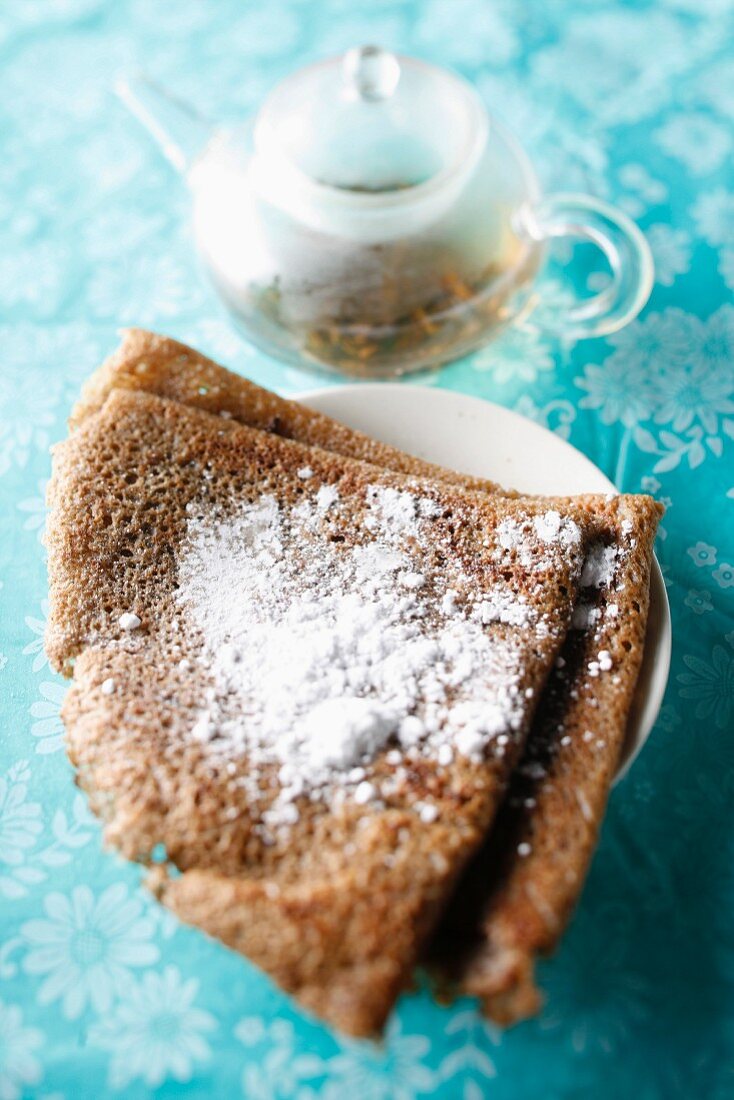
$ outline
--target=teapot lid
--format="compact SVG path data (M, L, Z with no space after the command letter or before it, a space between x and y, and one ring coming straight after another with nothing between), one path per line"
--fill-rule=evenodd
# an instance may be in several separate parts
M255 149L288 174L337 191L383 195L416 188L473 167L485 143L488 125L487 115L477 93L463 79L442 68L391 53L374 45L351 49L345 55L303 68L282 81L266 98L255 121L254 137Z

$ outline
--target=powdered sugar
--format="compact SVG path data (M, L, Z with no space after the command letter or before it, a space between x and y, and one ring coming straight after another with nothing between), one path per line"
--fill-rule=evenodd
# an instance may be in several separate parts
M602 610L590 604L581 602L575 606L573 613L571 627L576 630L586 630L597 624L602 617Z
M449 764L456 753L481 757L501 734L505 740L521 727L526 703L520 690L522 645L528 632L548 630L535 611L502 580L480 591L458 566L434 569L419 546L425 523L441 512L431 498L380 486L369 487L363 528L346 544L325 538L322 527L341 506L337 488L323 484L292 508L284 508L270 495L243 507L235 517L191 519L179 566L178 602L201 633L203 664L212 681L191 734L216 754L248 756L249 795L257 802L260 778L276 767L280 791L261 816L270 830L297 821L296 801L303 796L338 803L346 795L361 804L378 802L383 793L371 766L384 748L393 762L409 752ZM542 523L543 539L569 534L560 518ZM506 623L506 630L488 632L487 623ZM417 809L426 824L434 811Z
M141 619L136 614L129 612L124 612L119 617L119 624L122 629L129 632L137 629L141 624Z
M615 545L605 546L601 543L596 543L590 548L585 560L580 583L582 587L592 587L599 588L605 586L610 586L613 581L619 550Z
M547 546L570 548L580 545L581 532L577 524L571 519L562 517L558 511L553 509L526 519L505 519L498 526L498 543L505 552L516 553L522 566L540 571L549 567L552 558L537 554L537 541Z

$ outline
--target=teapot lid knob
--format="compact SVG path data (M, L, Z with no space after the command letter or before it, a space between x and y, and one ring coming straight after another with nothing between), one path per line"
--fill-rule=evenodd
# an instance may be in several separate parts
M371 102L376 102L390 98L395 92L400 81L401 71L399 61L395 55L375 45L367 45L350 49L345 55L343 62L343 73L345 84L354 97Z
M487 127L484 109L473 89L447 71L369 44L349 49L346 54L298 70L274 88L263 103L254 127L255 151L269 167L269 175L295 188L315 183L338 191L379 192L407 190L440 174L445 168L468 163L482 145Z

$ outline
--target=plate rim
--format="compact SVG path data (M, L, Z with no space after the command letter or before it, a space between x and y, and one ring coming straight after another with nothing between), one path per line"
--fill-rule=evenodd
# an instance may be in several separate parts
M430 393L429 402L446 397L489 410L507 421L519 423L525 431L534 432L539 438L553 441L549 444L568 454L576 464L581 460L606 488L606 492L620 493L616 486L590 458L572 444L545 426L515 411L481 396L424 384L423 383L375 382L341 383L316 387L291 395L293 399L309 407L323 398L339 397L352 398L364 394L366 390L410 394L420 390L422 397ZM614 781L615 785L626 776L648 740L660 712L669 681L672 652L672 623L667 590L657 556L653 554L651 577L651 605L657 600L658 627L656 639L651 643L649 623L645 643L640 679L646 662L653 662L658 672L655 683L656 698L645 720L632 735L629 731ZM636 692L632 708L641 706ZM591 492L604 492L601 488L585 490ZM652 698L649 691L645 702ZM659 672L664 667L664 678Z

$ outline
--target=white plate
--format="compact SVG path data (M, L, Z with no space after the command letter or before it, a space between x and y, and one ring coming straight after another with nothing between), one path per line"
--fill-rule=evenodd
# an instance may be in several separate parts
M339 386L298 395L300 401L352 427L431 462L487 478L527 493L562 495L587 492L600 493L616 491L612 482L580 452L545 428L508 410L484 400L453 392L412 385L377 383ZM643 662L617 778L624 775L646 740L659 713L669 674L671 647L671 625L669 605L660 567L655 559L652 572L650 609Z

